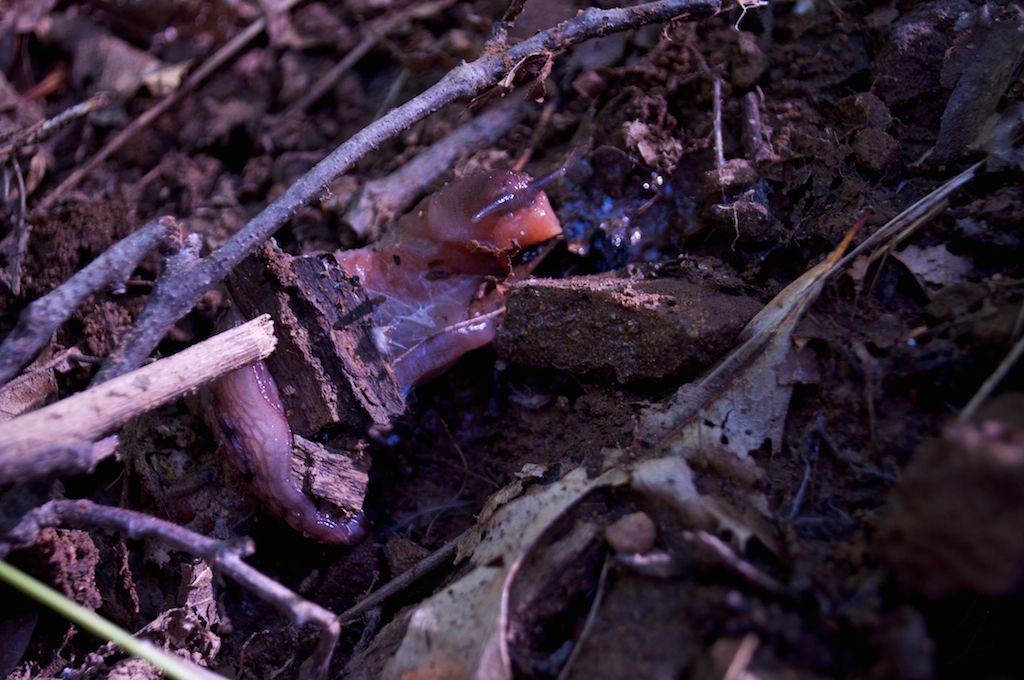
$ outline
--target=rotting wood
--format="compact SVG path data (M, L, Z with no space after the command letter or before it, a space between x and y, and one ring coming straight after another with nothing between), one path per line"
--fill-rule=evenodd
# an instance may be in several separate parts
M267 360L271 373L277 377L287 416L295 432L307 437L336 424L350 431L358 431L373 423L384 425L404 411L405 403L401 389L388 367L390 362L376 348L368 320L374 302L366 297L360 284L341 269L332 253L295 257L285 254L271 241L237 268L229 282L229 288L236 303L244 315L269 314L277 325L280 349Z
M72 443L97 440L135 416L153 409L229 372L270 355L276 345L272 322L266 315L197 344L179 353L37 410L0 424L0 483L7 483L30 472L35 476L51 471L36 467L32 458L41 450L52 449Z
M368 486L370 462L365 442L354 438L336 442L344 445L343 449L308 440L295 435L292 459L293 477L297 477L297 484L310 495L320 500L329 502L341 509L349 516L359 513L362 509Z

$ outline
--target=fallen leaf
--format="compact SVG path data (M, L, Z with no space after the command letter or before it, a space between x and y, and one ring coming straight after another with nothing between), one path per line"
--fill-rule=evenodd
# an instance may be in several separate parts
M903 263L922 285L925 290L941 288L961 282L973 268L971 260L952 254L944 244L927 247L909 246L900 251L893 253L893 257Z

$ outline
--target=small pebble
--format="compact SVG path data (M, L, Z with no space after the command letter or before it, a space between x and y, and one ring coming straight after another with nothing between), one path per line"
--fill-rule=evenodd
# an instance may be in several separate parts
M654 545L656 534L656 529L654 523L648 515L642 512L637 512L623 516L605 529L605 540L619 553L647 553Z

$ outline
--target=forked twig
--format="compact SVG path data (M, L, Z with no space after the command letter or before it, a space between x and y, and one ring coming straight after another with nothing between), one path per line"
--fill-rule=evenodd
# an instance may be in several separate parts
M205 292L222 281L232 269L282 226L300 208L326 189L332 180L348 170L356 162L388 140L447 104L479 94L500 80L509 66L532 54L553 54L591 38L670 19L702 17L718 12L720 0L658 0L628 7L605 10L589 9L502 52L484 55L473 62L457 66L432 87L371 124L342 144L289 187L285 193L259 213L219 249L199 262L170 287L155 291L123 343L108 359L96 380L106 380L140 365L167 331L197 303Z
M340 633L340 623L333 613L305 599L244 562L243 558L254 551L251 540L229 543L209 538L169 522L136 511L100 505L84 500L53 500L27 513L14 528L0 542L0 558L13 548L26 546L34 542L40 530L45 527L98 528L118 531L133 539L155 539L177 550L200 557L214 569L227 576L285 614L297 627L312 623L320 626L320 640L315 652L304 665L309 671L304 677L322 678L326 676L330 661Z
M339 622L344 624L379 606L388 599L406 588L419 579L453 558L460 542L466 534L460 534L381 587L347 610L341 613L338 617Z
M127 279L144 256L160 247L170 247L180 239L178 223L170 217L163 217L145 225L113 246L68 280L46 295L34 301L22 311L17 324L0 345L0 385L10 381L45 345L53 334L90 295L121 283Z

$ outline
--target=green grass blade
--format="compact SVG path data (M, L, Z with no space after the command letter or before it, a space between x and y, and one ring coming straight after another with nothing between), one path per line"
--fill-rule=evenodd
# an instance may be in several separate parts
M190 663L175 655L165 652L149 642L135 638L129 633L90 610L69 599L62 594L0 559L0 581L4 582L39 602L51 608L73 623L101 638L110 641L129 654L147 661L173 680L225 680L222 676Z

